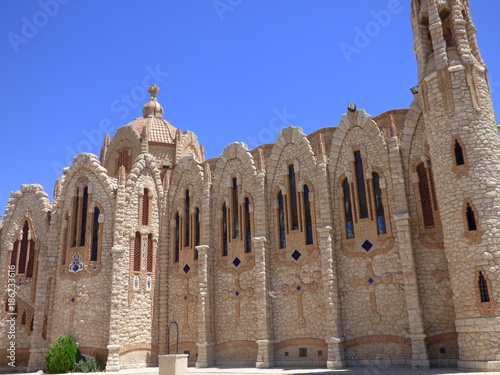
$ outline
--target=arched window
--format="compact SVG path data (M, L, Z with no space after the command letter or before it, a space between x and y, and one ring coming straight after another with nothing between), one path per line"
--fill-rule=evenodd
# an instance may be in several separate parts
M356 178L360 217L361 219L368 218L368 208L366 191L363 162L360 151L354 151Z
M222 256L228 256L228 236L227 209L226 204L224 201L222 208L222 221L221 225L222 239Z
M285 228L286 224L285 221L284 202L283 195L281 191L278 193L277 200L278 205L277 224L279 229L278 233L279 243L279 249L286 248L286 232Z
M345 178L342 184L343 192L344 214L345 218L346 238L351 239L355 237L354 227L353 214L351 198L350 189L349 183L347 178Z
M148 235L147 246L147 267L146 271L149 272L153 272L153 237L151 233Z
M454 147L455 163L457 166L464 165L465 163L464 153L463 150L462 146L458 140L459 139L455 139Z
M306 244L313 244L313 235L312 220L311 209L310 194L310 190L308 185L304 185L303 191L304 209L304 218L305 236L305 240Z
M190 245L190 198L189 189L186 189L185 192L184 222L184 247L189 247Z
M386 225L384 208L383 203L382 191L380 185L380 175L375 171L372 175L373 187L375 207L376 216L377 224L377 231L379 235L387 233Z
M136 232L134 242L134 256L133 271L136 272L140 272L141 260L141 234L138 232Z
M15 267L16 273L19 275L24 275L28 278L33 277L35 266L35 242L33 239L29 239L29 226L27 221L24 221L21 237L21 240L16 240L13 245L13 250L11 256L10 264Z
M490 302L490 298L488 288L487 282L482 272L479 272L479 276L478 285L480 294L480 298L482 303Z
M61 255L61 264L64 265L66 264L67 243L68 239L69 221L68 213L66 212L64 221L65 223L65 227L63 230L62 250Z
M435 224L434 214L433 209L433 199L431 196L432 188L426 168L423 162L418 164L417 168L416 168L419 179L418 187L419 187L420 200L422 212L423 220L425 228L434 228Z
M470 231L476 231L477 229L477 225L474 211L471 207L469 203L467 203L466 212L467 224L469 232Z
M35 261L35 244L34 240L30 240L29 243L29 255L27 265L26 273L26 277L29 278L33 277Z
M239 238L240 233L239 216L238 191L237 178L232 178L231 201L231 209L233 233L233 239L235 239Z
M95 207L93 216L92 237L91 254L90 261L97 261L98 257L99 239L99 219L100 211L98 207Z
M295 230L299 229L298 213L297 192L296 181L296 177L294 168L294 164L288 166L288 196L290 207L290 218L291 230Z
M195 227L194 240L195 244L194 259L198 259L198 251L195 247L200 245L201 235L201 229L200 214L200 210L197 206L195 209L194 225Z
M174 247L174 261L175 263L179 262L180 256L180 216L178 212L177 211L175 218L174 239L175 240Z
M80 245L78 246L85 246L86 234L87 215L88 205L88 188L86 185L83 190L82 205L81 209L80 232Z
M71 247L76 247L76 243L78 226L78 208L80 199L79 194L79 188L76 188L75 193L75 195L73 199L72 222L72 238L71 243L72 243Z
M244 209L244 214L245 236L245 253L250 253L251 251L251 224L250 205L250 201L248 197L245 198Z
M142 203L142 225L147 226L149 225L150 203L149 194L149 191L146 187L143 192Z

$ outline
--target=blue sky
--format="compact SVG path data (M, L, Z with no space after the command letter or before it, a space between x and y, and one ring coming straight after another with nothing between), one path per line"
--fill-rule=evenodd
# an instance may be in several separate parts
M87 1L69 0L5 1L0 2L0 110L3 120L0 142L2 161L0 192L0 214L4 208L11 191L19 189L22 183L40 183L51 198L55 180L78 152L99 153L104 132L114 134L117 128L141 116L141 108L148 99L145 87L154 82L162 88L158 97L165 110L165 118L178 128L194 131L205 146L207 158L217 157L230 142L241 141L253 146L274 141L279 128L289 125L301 126L307 134L326 126L336 126L350 100L374 116L391 109L407 108L413 99L409 89L418 83L410 20L410 0L271 0L199 0ZM471 6L482 54L489 67L495 107L500 108L500 52L498 48L500 1L473 0ZM359 29L370 34L363 40L358 39ZM349 45L356 49L356 53L348 54L343 51Z

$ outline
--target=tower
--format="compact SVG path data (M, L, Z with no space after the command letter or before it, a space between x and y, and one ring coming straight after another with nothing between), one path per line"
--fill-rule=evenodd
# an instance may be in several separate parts
M459 367L492 370L500 370L500 334L498 327L500 312L496 305L500 297L500 192L497 188L500 181L500 143L487 75L487 69L481 57L475 35L476 29L472 21L468 0L412 0L412 21L418 66L420 98L425 126L425 136L433 172L438 205L442 221L445 250L453 291L459 349Z

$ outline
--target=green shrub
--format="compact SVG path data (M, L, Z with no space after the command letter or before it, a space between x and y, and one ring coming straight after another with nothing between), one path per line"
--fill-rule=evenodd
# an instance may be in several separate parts
M76 363L74 364L72 368L72 372L99 372L101 371L101 367L99 363L95 357L91 356L82 356L80 360Z
M67 335L65 335L57 338L53 345L48 349L48 353L46 357L46 365L48 373L63 373L68 372L76 361L78 357L79 353L78 349L75 343L71 337Z

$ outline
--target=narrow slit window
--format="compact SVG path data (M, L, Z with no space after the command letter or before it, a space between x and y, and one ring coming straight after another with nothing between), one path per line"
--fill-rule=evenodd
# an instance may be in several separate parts
M190 245L190 198L189 189L185 189L185 202L184 223L184 247L189 247Z
M147 226L149 225L149 205L150 207L149 191L148 189L144 189L142 203L142 225Z
M250 205L250 201L248 197L245 198L244 211L245 233L245 252L250 254L251 250L251 224Z
M387 232L386 225L385 216L382 193L380 185L380 177L378 173L374 172L372 176L375 206L376 217L377 223L377 230L379 235L386 234Z
M304 218L305 236L305 240L306 244L313 244L313 237L312 220L311 209L310 194L310 190L308 185L304 185L304 190L303 194L304 202Z
M22 237L18 256L19 256L17 273L20 274L25 274L28 255L29 242L28 237L29 229L28 222L25 222L23 228Z
M81 222L80 231L80 245L78 246L85 246L86 236L87 213L88 209L88 187L85 187L83 191L82 204L81 215L81 219L80 224Z
M153 238L152 234L149 234L148 236L147 249L147 272L153 272Z
M417 167L417 172L419 179L419 184L418 182L419 190L420 200L423 218L425 228L433 228L435 225L431 194L431 188L430 186L426 168L424 163L420 163Z
M198 259L198 251L195 247L200 245L201 232L200 213L200 209L196 206L195 213L195 244L194 259Z
M299 229L298 216L297 188L296 187L296 177L294 168L293 164L288 167L289 176L288 174L288 189L290 206L290 210L291 230L295 230Z
M286 224L285 222L284 201L283 196L281 192L280 192L277 197L278 203L278 214L277 216L279 232L279 248L281 249L286 248L286 232L285 228Z
M354 151L355 163L356 177L359 207L360 217L361 219L368 218L368 208L365 181L363 163L360 151Z
M10 265L16 267L17 267L17 262L19 246L20 244L19 240L16 240L13 245L13 250L11 254L11 260ZM17 268L16 271L17 272L18 272Z
M479 272L479 278L478 283L480 294L481 302L483 303L490 302L490 300L487 282L482 272Z
M74 196L73 207L73 220L72 232L71 247L76 247L77 232L78 222L78 216L79 196L79 188L76 188L75 197Z
M26 272L26 277L30 278L33 277L34 270L35 266L35 241L30 239L29 244L29 254Z
M474 212L470 205L471 204L467 204L466 215L467 219L468 229L470 231L475 231L477 230L477 226Z
M347 178L345 178L342 185L343 191L344 214L345 214L346 238L349 239L355 238L353 214L351 198L350 189L349 183Z
M178 212L175 217L175 232L174 257L174 261L175 263L179 262L180 254L180 216Z
M457 167L458 166L463 165L465 164L465 160L463 150L461 144L457 141L459 140L455 140L454 149L455 159Z
M227 210L226 203L224 203L222 209L222 238L222 256L228 256L228 236L227 215Z
M141 236L139 232L136 232L134 242L134 256L133 271L137 272L140 271L141 259Z
M91 251L91 256L90 261L97 261L98 256L99 234L99 219L100 211L98 207L94 207L93 222L92 240Z
M239 238L240 229L239 226L238 193L238 191L237 178L233 178L232 181L232 187L231 204L232 202L231 211L232 216L233 234L233 239L235 239Z

